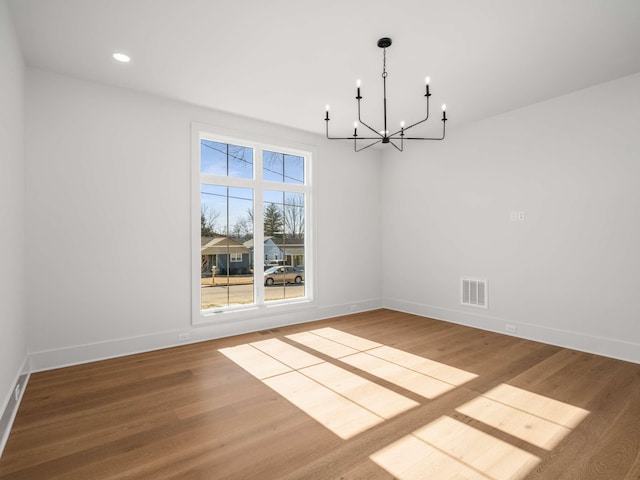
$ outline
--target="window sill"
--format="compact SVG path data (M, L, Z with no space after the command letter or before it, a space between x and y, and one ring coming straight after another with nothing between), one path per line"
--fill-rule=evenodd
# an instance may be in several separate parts
M269 302L268 304L258 305L230 307L197 312L192 319L192 325L196 326L207 325L224 324L279 315L284 315L301 311L305 311L316 307L316 302L309 298L301 298L294 300L288 300Z

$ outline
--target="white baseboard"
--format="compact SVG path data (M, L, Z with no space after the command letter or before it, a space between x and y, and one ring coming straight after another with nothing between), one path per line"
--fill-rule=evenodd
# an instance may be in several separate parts
M12 388L7 397L4 401L0 410L0 457L1 457L9 437L10 432L17 413L29 379L30 374L28 371L28 357L26 357L19 372L17 374ZM19 384L20 392L17 399L15 393Z
M490 316L485 314L444 308L435 306L385 298L383 304L385 308L467 326L558 346L640 364L640 344L609 338L593 336L578 332L535 325ZM517 327L517 334L510 333L505 330L506 323Z
M154 333L146 335L125 338L30 353L30 372L43 371L150 351L220 338L289 325L303 323L382 308L382 299L369 299L336 306L305 308L285 313L266 314L260 317L223 323L188 326L182 329ZM178 341L178 335L187 333L189 337L187 341Z

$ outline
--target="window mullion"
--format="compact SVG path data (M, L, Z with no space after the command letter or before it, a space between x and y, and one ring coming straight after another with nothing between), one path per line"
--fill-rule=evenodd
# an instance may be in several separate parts
M268 190L285 191L293 193L301 193L303 194L308 192L309 188L305 185L288 184L284 183L270 182L264 181L264 188Z
M254 198L254 223L253 227L254 231L254 296L256 305L262 305L265 303L264 280L264 267L265 263L264 252L264 227L263 204L264 200L263 187L263 149L257 146L254 150L255 181Z
M200 179L201 183L209 184L214 185L221 185L233 187L246 188L255 188L255 183L253 179L248 179L229 177L207 174L201 174Z

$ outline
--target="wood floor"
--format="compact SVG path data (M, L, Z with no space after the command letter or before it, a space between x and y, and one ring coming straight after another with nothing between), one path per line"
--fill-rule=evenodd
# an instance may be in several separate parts
M640 480L640 365L620 361L387 310L370 312L40 373L32 374L4 454L0 460L0 479L258 479L262 480L317 479L508 479Z

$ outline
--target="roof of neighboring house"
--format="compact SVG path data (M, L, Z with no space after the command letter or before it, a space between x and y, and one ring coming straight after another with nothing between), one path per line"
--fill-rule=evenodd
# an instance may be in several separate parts
M243 245L248 248L251 249L254 247L254 239L252 238L249 239L243 242ZM268 237L269 238L268 236L266 239L265 237L265 243Z
M285 238L279 237L264 237L264 244L270 241L274 244L279 246L286 245L304 245L304 238L297 238L289 237ZM248 248L253 248L253 237L242 244Z
M276 245L281 246L285 245L286 246L303 246L304 244L304 238L284 237L286 238L278 237L268 237L271 238Z
M211 239L208 243L202 245L201 252L202 255L214 255L232 253L249 253L250 251L248 248L234 240L227 237L216 237Z
M215 238L217 237L205 236L201 236L201 247L203 246Z

